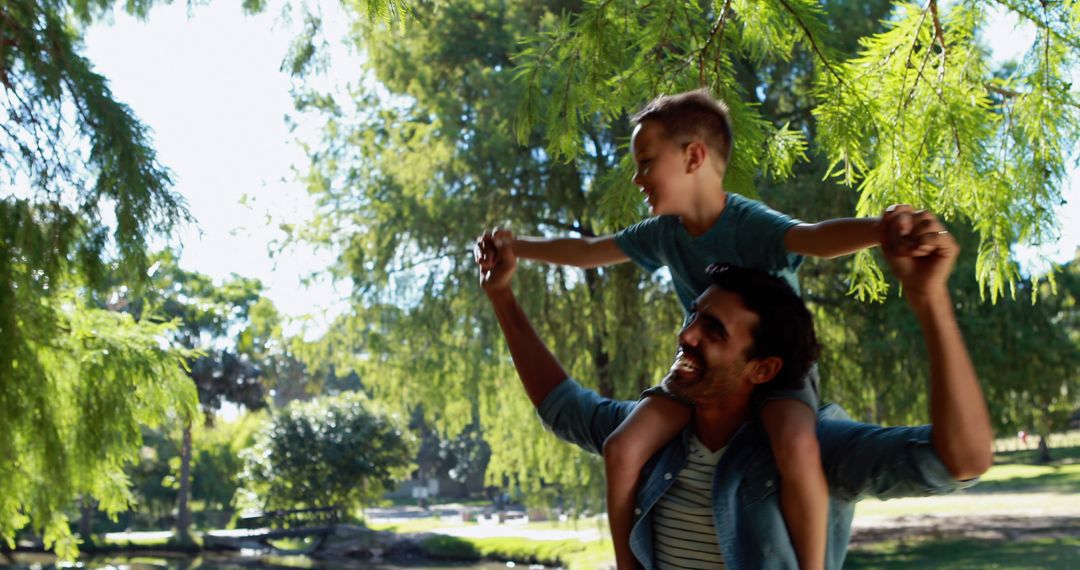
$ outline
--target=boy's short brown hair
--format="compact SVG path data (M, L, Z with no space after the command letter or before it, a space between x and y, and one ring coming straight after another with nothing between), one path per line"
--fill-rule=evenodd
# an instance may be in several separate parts
M648 120L655 120L664 127L665 136L674 141L681 143L700 140L722 160L721 167L725 169L730 160L733 144L733 137L729 110L726 104L712 97L707 89L703 88L674 95L662 95L649 102L630 118L633 125L637 125Z

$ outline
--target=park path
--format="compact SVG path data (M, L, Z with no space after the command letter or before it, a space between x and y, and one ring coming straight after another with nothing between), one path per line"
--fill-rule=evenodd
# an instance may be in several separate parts
M970 492L943 496L896 499L888 501L867 500L859 504L852 530L851 546L896 539L921 537L940 538L1026 539L1065 536L1080 537L1080 493L1005 492L983 493ZM439 521L429 532L465 538L515 537L537 540L560 540L573 539L593 541L607 538L606 529L591 523L580 523L575 526L565 523L554 529L538 529L519 518L503 523L490 522L478 524L461 522L462 507L458 505L443 505L427 511L413 507L368 510L367 517L371 522L400 522L437 516Z

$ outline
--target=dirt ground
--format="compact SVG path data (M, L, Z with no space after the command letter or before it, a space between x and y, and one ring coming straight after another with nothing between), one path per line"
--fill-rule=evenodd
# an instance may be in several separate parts
M991 493L967 492L944 496L911 498L888 501L865 501L859 505L853 525L851 547L891 540L920 539L938 540L945 539L1026 540L1045 538L1080 537L1080 489L1075 493L1049 492L997 492Z
M936 540L965 538L995 540L1028 540L1041 538L1080 537L1080 514L1043 516L1023 514L1019 515L942 515L920 514L876 518L872 521L861 521L854 526L850 543L851 547L891 540L920 539ZM1076 502L1080 503L1080 497L1075 497Z

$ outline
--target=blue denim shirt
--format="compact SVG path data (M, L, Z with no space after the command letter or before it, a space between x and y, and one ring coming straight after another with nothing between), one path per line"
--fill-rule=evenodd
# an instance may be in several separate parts
M977 480L955 481L935 453L930 440L931 426L889 428L855 422L835 403L819 410L818 436L830 495L826 568L841 568L846 554L856 502L866 496L885 498L942 494L973 485ZM750 421L733 436L717 466L713 486L713 510L718 540L726 565L731 568L798 568L797 560L778 502L779 480L767 436L758 421ZM604 441L631 412L637 402L605 399L568 378L551 392L537 410L541 419L558 437L594 453L601 453ZM640 481L631 540L632 551L647 570L655 568L653 541L652 510L687 462L688 441L692 431L690 427L660 451L645 465Z

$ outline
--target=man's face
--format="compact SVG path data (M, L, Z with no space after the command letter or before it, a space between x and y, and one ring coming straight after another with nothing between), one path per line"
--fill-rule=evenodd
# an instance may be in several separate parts
M747 360L746 355L753 345L753 333L758 323L758 316L747 309L737 294L711 287L694 302L689 322L679 334L679 350L664 384L672 392L697 403L717 402L743 392L747 398L754 387L753 373L755 361Z
M651 215L682 215L689 192L685 189L687 176L683 146L671 141L665 134L663 125L654 120L646 120L635 127L631 141L631 147L636 166L635 176L631 179L635 185L639 186L647 201Z

